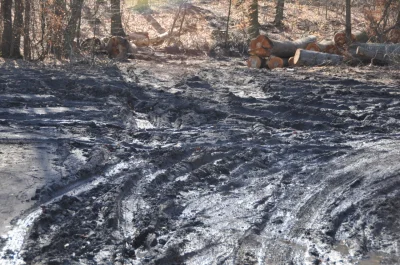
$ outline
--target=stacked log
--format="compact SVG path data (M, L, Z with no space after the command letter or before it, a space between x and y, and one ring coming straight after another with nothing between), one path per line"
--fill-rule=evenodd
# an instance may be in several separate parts
M253 55L249 57L247 61L247 66L250 68L258 68L256 69L262 68L263 64L264 66L265 59L258 57L260 56Z
M272 56L268 59L267 64L268 68L272 70L273 69L278 68L282 68L288 66L288 58L281 58L276 56Z
M255 68L267 67L270 69L285 67L306 66L315 66L338 65L344 62L350 65L354 63L374 63L382 65L390 64L395 62L400 64L400 44L365 43L369 39L365 32L359 31L352 34L352 42L349 46L344 32L335 33L333 40L323 40L317 44L315 36L310 36L293 41L281 41L271 39L264 35L261 35L251 41L249 51L251 55L247 63L248 67Z
M318 50L318 46L316 43L316 36L310 36L306 37L293 41L284 41L274 40L264 35L259 35L259 36L251 40L249 47L249 54L251 55L246 64L251 68L260 68L264 66L263 61L266 61L266 65L270 69L281 67L288 66L289 57L293 57L298 48L306 49L308 45L313 44L312 46ZM259 60L254 57L254 56L259 57Z

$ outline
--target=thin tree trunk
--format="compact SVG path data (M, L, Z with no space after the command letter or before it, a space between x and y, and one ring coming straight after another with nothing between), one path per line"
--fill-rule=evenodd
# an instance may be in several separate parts
M61 24L64 20L64 16L66 8L65 3L65 1L61 0L58 0L54 1L54 12L55 18L58 24L58 28L56 25L53 25L53 46L55 57L60 61L63 53L63 33Z
M232 0L229 0L229 5L228 14L226 27L225 38L225 48L228 48L228 44L229 30L230 16L231 14Z
M12 0L2 0L1 4L2 4L3 26L2 40L1 47L1 51L2 57L6 58L10 57L11 53L12 35L13 37L12 30Z
M248 13L249 15L249 24L248 33L250 38L255 38L259 35L259 31L258 12L258 0L251 0L251 2Z
M346 30L345 28L347 44L350 44L352 42L351 33L351 0L346 0Z
M80 15L81 17L81 12L84 0L73 0L71 7L71 16L68 22L64 37L64 46L65 52L67 57L72 54L73 44L74 39L76 35L77 29L77 25Z
M46 23L46 19L45 15L46 11L45 12L46 6L46 0L40 0L40 10L41 34L41 38L40 42L42 50L42 54L39 56L41 57L45 56L45 47L44 41L45 43L45 37Z
M281 26L282 24L284 8L284 0L278 0L276 8L276 14L275 18L274 23L276 26Z
M31 21L30 16L31 4L31 0L25 0L25 8L24 35L24 59L26 60L30 60L31 58L30 39L30 23Z
M18 58L18 59L22 58L21 52L20 50L21 36L23 33L23 29L24 25L23 20L23 15L24 9L23 0L15 0L14 7L15 12L14 15L13 36L13 38L11 48L11 56L14 58Z
M120 5L120 0L111 0L111 13L112 11L111 18L111 35L114 36L126 36L122 24L121 14Z

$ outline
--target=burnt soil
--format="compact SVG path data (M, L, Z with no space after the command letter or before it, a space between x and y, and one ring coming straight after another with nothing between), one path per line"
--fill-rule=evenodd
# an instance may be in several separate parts
M310 71L302 69L272 71L247 69L241 61L202 59L198 62L177 61L164 63L138 62L94 66L79 64L60 67L9 63L2 64L0 74L0 123L1 215L13 220L2 228L4 234L25 221L24 242L21 248L12 243L14 234L1 238L2 253L0 264L84 264L218 265L380 264L400 264L400 88L396 74L390 76L388 68L362 69L356 73L348 69L326 68Z

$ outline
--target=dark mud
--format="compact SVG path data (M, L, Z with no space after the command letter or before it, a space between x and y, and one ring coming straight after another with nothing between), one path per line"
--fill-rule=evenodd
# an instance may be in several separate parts
M261 264L400 264L400 152L400 95L399 84L367 81L366 75L348 76L318 72L308 73L301 70L268 72L248 69L235 62L209 61L195 66L177 62L163 65L136 65L132 63L106 67L76 66L72 69L3 66L0 75L0 113L1 145L35 148L52 155L51 162L45 155L40 161L48 167L58 169L57 173L51 172L40 182L31 199L36 204L18 216L20 221L30 217L34 223L25 222L26 237L21 250L13 242L13 234L4 240L2 264L52 264L146 264L161 265L184 264Z

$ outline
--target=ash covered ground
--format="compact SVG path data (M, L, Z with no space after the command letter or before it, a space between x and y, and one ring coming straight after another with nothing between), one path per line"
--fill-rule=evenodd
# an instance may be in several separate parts
M248 69L236 60L217 61L209 59L189 62L178 61L166 63L133 62L106 66L75 65L54 67L8 62L2 64L0 74L0 185L2 232L0 264L71 265L86 264L217 265L384 264L400 264L400 87L396 73L391 76L387 68L353 70L332 68L309 71L301 69L274 71Z

